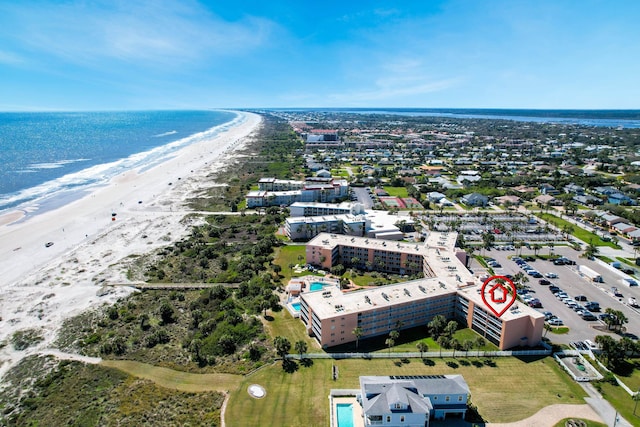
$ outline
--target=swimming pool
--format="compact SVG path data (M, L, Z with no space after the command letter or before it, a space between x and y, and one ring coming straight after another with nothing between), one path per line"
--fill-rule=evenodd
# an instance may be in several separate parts
M337 423L337 427L353 427L354 423L353 422L353 404L339 403L336 405Z
M310 283L310 290L311 292L316 291L322 290L322 289L325 285L325 283L319 282L314 282Z
M291 306L296 312L299 312L300 310L300 303L298 302L294 302L296 303L292 303Z

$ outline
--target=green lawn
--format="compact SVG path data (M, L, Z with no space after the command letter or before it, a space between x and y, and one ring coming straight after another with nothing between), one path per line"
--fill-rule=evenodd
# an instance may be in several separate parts
M346 169L331 169L331 175L335 177L335 176L344 177L348 177L349 175Z
M630 395L621 387L612 385L609 383L600 383L600 391L604 398L611 403L618 412L628 421L633 425L640 425L640 407L636 414L638 415L633 415L633 411L635 404Z
M285 336L291 343L293 348L295 342L300 340L306 342L308 346L308 352L323 352L316 340L310 337L306 331L305 327L301 320L294 318L285 308L279 312L274 312L268 311L268 317L263 322L270 338L272 339L277 336Z
M289 267L290 264L297 265L295 264L306 265L306 245L287 245L276 249L273 264L278 265L282 268L280 275L284 277L283 282L286 284L290 278L309 274L309 272L305 271L301 274L293 272Z
M619 248L616 244L610 241L607 242L603 240L597 235L585 229L552 214L539 212L534 214L551 224L562 229L567 225L573 228L572 235L586 243L591 243L596 246L606 246L614 248Z
M470 387L473 403L477 406L481 415L491 422L511 422L529 417L545 406L558 403L583 404L585 395L581 388L566 375L552 358L543 359L495 358L485 365L482 360L461 358L451 359L430 359L428 365L417 359L411 359L407 364L394 359L348 360L327 360L315 359L309 367L300 366L292 373L287 373L282 370L280 363L266 367L248 376L232 389L225 420L229 427L250 425L291 426L328 426L329 422L328 394L331 388L357 388L359 375L417 375L462 374ZM267 394L263 399L250 398L246 388L253 383L264 386ZM334 363L338 369L339 379L333 382L331 374Z
M403 198L409 197L408 194L407 189L406 187L402 187L384 186L384 190L391 196Z

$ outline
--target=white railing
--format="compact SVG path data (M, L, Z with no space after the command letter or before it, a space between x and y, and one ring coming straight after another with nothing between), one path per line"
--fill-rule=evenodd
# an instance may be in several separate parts
M428 358L453 357L457 358L472 357L498 357L521 356L547 356L553 354L549 348L544 350L525 350L503 351L471 351L467 352L463 350L459 351L425 352L390 352L361 353L357 352L343 353L307 353L302 355L302 359L306 358L313 359L354 359L358 358L371 359L402 358ZM285 357L289 359L301 359L300 354L289 354Z

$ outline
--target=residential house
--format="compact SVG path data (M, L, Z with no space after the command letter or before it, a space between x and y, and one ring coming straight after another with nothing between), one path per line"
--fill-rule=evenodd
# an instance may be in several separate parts
M365 425L381 425L393 427L428 427L431 419L444 419L448 417L464 418L466 411L470 390L462 375L419 375L415 376L360 376L360 393L356 397L361 406Z
M479 193L472 193L466 195L461 198L461 202L469 206L474 206L483 207L487 206L489 200L488 197L483 195Z

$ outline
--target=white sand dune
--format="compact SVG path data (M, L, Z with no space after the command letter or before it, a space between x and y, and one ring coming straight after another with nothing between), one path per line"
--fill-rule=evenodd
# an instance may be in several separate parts
M105 282L127 283L126 268L117 264L133 254L142 254L182 238L191 227L181 221L187 212L184 201L204 186L214 184L205 182L206 176L232 159L236 150L246 143L246 137L261 123L261 116L249 113L240 113L246 118L242 123L207 140L186 147L170 160L143 172L130 171L115 178L106 186L98 189L82 198L60 208L39 214L23 216L18 212L0 218L0 342L7 340L18 330L39 329L45 340L26 351L16 351L10 343L0 348L0 377L24 356L50 347L63 321L90 308L110 303L132 291L126 287L110 288L106 293L101 285ZM112 213L117 213L116 220L112 221ZM46 242L53 242L53 246L45 247Z

